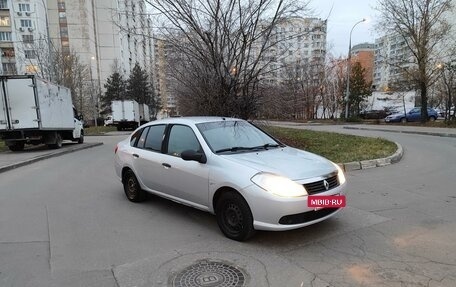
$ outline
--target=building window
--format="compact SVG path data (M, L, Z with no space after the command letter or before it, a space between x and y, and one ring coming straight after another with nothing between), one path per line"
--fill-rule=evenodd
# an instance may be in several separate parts
M28 19L21 19L20 21L21 27L25 27L24 28L28 27L32 27L32 21Z
M35 59L36 57L35 51L33 50L25 50L24 53L26 59Z
M15 57L15 53L14 48L5 48L1 49L1 55L6 58L13 58Z
M0 9L8 9L7 0L0 0Z
M10 17L8 16L0 16L0 26L10 26Z
M30 12L30 4L19 4L19 11L22 12Z
M34 41L33 35L22 35L22 41L25 43L33 43Z
M60 2L59 1L58 6L59 11L64 11L65 9L65 2Z
M5 74L17 74L17 72L15 63L2 63L2 67L4 75Z
M10 41L12 40L11 33L12 32L0 32L0 41Z
M37 74L39 70L39 67L35 65L27 65L25 69L26 71L26 73L31 74Z

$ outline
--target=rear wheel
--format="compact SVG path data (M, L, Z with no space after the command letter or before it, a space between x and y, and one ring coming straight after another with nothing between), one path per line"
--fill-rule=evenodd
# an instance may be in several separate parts
M132 170L128 170L125 174L123 180L124 191L128 200L132 201L133 202L140 202L145 200L146 195L144 191L142 190L138 181Z
M247 203L242 196L234 192L226 192L221 196L216 205L216 216L219 227L226 237L238 241L243 241L249 239L255 232L253 225L253 217L250 209Z
M13 145L9 145L8 148L12 151L21 151L23 150L25 146L25 142L21 141L15 141Z
M48 147L52 149L57 149L61 148L63 144L63 140L61 134L59 133L58 132L55 136L55 142L52 144L48 144Z

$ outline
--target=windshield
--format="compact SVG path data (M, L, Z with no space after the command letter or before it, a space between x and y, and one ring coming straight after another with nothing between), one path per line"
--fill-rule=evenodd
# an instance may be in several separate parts
M280 146L281 144L256 127L245 121L218 121L216 122L210 122L197 124L198 128L213 152L217 153L228 152L241 152L272 148Z

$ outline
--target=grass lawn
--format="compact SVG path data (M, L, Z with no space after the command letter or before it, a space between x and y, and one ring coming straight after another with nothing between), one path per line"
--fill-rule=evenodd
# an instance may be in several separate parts
M115 126L97 126L99 127L91 126L93 127L84 128L84 131L85 135L98 135L117 130Z
M274 127L269 126L264 129L278 139L287 145L301 149L324 156L334 162L339 163L345 163L349 162L387 157L391 155L396 151L397 147L395 143L379 138L372 138L332 133L288 128Z

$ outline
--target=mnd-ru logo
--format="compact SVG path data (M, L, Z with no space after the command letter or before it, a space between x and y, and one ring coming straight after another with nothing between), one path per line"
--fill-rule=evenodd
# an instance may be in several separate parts
M308 207L321 208L338 208L345 207L346 205L346 197L343 195L331 195L327 196L309 196L308 199Z

